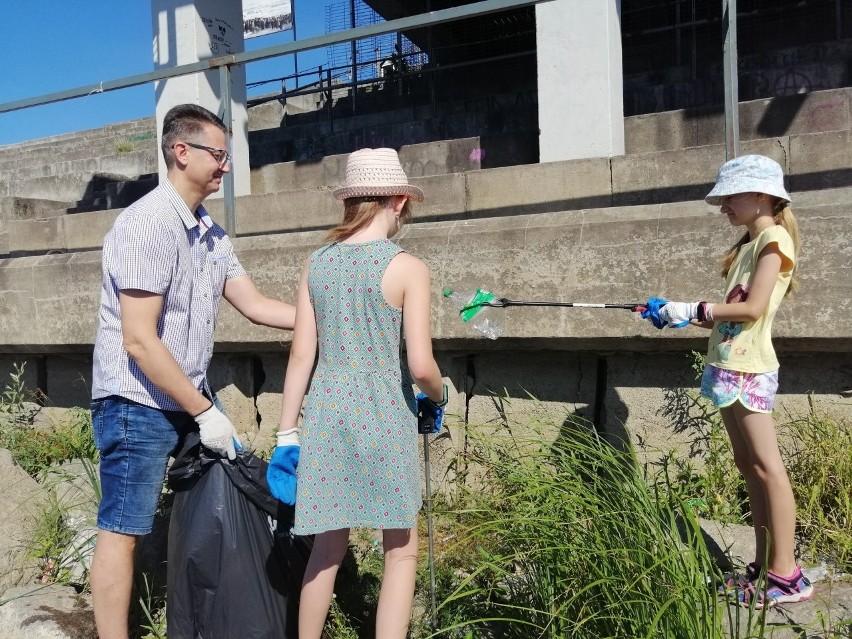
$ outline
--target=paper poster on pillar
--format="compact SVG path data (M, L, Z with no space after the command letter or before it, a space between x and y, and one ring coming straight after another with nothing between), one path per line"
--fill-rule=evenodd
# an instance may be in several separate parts
M234 0L195 0L193 4L181 0L152 0L153 42L154 66L159 70L244 51L242 3ZM219 69L155 82L157 131L161 135L163 117L171 107L184 103L198 104L222 117L224 113ZM232 117L229 146L233 157L231 168L234 178L234 192L237 196L250 194L250 182L248 148L248 124L246 102L245 68L241 65L231 66L231 80L230 84ZM160 180L165 179L166 169L162 155L158 158ZM211 197L223 197L223 188Z
M243 25L244 35L246 39L293 29L293 21L291 0L243 0Z

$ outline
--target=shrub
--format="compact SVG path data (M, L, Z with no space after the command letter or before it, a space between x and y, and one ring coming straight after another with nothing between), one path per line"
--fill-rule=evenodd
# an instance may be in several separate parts
M818 413L811 403L811 410L807 415L783 425L783 452L796 499L798 540L800 551L814 558L826 559L836 564L839 569L847 573L852 572L852 425L836 421Z
M630 451L617 450L603 440L588 425L569 418L554 443L549 443L538 427L523 424L524 435L495 436L487 431L470 430L472 461L485 469L486 484L459 493L461 507L448 515L459 521L459 543L441 555L441 585L450 592L439 608L441 636L526 638L679 637L722 637L721 613L706 578L716 570L691 509L676 499L677 493L650 489Z

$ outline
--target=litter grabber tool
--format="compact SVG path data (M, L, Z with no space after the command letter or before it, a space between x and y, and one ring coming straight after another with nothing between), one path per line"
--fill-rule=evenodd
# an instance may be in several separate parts
M514 306L555 307L578 308L607 308L629 310L633 312L642 312L646 310L646 303L642 302L630 303L602 303L514 300L506 298L498 298L495 294L480 288L473 294L454 291L449 288L445 288L442 295L454 302L459 310L459 315L463 322L468 323L491 339L497 339L502 331L502 324L492 308L505 308Z
M418 425L418 433L423 435L424 467L426 496L425 501L427 522L429 571L430 579L431 623L433 628L437 628L436 583L435 573L432 510L432 494L430 480L430 443L429 436L440 432L442 425L445 407L448 400L448 390L446 384L443 384L442 397L441 402L435 402L422 392L417 395Z

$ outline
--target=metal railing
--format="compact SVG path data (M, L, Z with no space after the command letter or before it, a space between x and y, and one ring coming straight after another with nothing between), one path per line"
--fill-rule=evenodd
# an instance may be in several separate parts
M142 85L158 81L219 69L220 97L222 104L222 119L230 132L232 128L231 81L231 67L234 66L347 42L354 42L358 39L436 25L487 14L544 3L552 0L482 0L472 4L430 12L277 45L254 51L219 56L192 63L112 80L4 103L0 103L0 114L33 107ZM234 185L231 172L224 175L224 189L225 229L232 237L236 235Z

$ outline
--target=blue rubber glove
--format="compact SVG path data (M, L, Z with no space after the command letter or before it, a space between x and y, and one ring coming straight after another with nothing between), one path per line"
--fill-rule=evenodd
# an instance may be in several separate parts
M300 453L299 435L299 429L292 429L285 431L277 432L277 444L267 469L267 482L274 497L288 505L294 505L296 500L297 480L296 470L298 466Z
M663 329L667 324L659 315L659 310L669 302L662 298L654 297L650 297L645 305L645 310L641 312L641 317L644 319L648 319L657 329Z
M416 396L418 415L418 433L423 434L432 434L440 432L442 425L444 413L444 407L447 402L447 388L445 384L443 386L443 398L440 404L433 401L426 394L421 392Z

